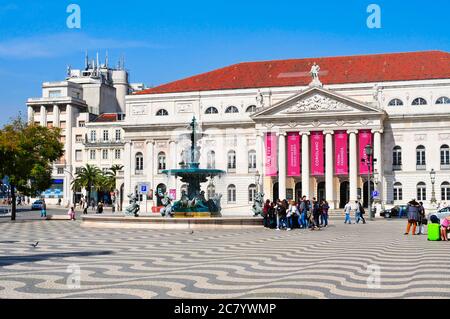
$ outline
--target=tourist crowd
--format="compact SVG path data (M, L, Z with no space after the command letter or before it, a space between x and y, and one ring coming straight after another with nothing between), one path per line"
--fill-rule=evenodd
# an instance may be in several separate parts
M262 214L265 227L278 230L283 229L289 231L295 228L317 230L328 227L329 212L330 206L326 200L317 201L314 197L311 201L304 196L297 201L278 200L272 203L268 198L264 205ZM355 212L355 223L361 222L366 223L364 216L365 211L359 200L352 203L348 202L344 209L345 213L345 223L352 224L351 213Z

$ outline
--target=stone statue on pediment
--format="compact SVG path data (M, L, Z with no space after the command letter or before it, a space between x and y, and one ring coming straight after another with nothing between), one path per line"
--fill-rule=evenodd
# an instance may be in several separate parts
M312 79L312 83L311 81L310 86L322 86L322 84L319 79L320 66L315 62L314 62L311 68L310 72Z
M264 97L260 90L259 89L256 97L257 108L263 108L264 106Z

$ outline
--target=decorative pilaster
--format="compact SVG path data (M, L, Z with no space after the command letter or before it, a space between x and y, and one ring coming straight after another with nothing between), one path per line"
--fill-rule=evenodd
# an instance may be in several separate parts
M59 106L55 104L53 107L53 126L56 127L60 127L60 111Z
M357 155L358 157L357 142L356 135L358 131L356 130L350 130L346 132L349 134L349 182L350 194L349 198L352 203L358 199L357 188L357 176L358 168Z
M309 160L310 162L309 147L309 138L310 132L301 132L300 135L302 135L302 145L301 143L302 151L301 155L302 159L301 169L302 189L302 196L305 195L309 200L310 196L310 165Z
M279 139L278 144L279 149L278 156L278 171L279 193L279 199L284 200L282 199L286 199L286 174L287 176L286 167L286 133L284 132L279 132L281 133L277 133Z
M47 125L47 115L46 106L42 105L40 109L40 125L44 127L48 126Z

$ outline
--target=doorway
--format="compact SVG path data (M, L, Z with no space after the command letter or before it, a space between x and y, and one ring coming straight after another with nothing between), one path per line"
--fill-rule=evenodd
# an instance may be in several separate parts
M341 182L340 187L340 197L339 208L344 208L347 203L349 200L349 182L347 181L343 181L345 182Z
M278 199L279 195L279 184L277 181L275 184L274 182L273 189L273 202L276 202L279 198Z
M368 182L366 181L363 185L363 207L366 208L368 207ZM374 183L372 182L370 182L370 193L372 193L374 189ZM372 194L370 194L371 201L373 204L373 199Z
M294 200L297 202L299 202L303 195L302 192L302 184L301 182L297 182L295 185L295 196Z
M317 196L316 200L320 201L319 202L324 199L326 199L325 186L325 182L319 182L317 186Z

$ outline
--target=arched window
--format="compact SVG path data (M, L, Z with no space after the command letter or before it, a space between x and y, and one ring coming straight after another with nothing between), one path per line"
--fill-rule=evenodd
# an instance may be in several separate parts
M227 187L227 202L230 203L235 203L236 201L236 186L232 184Z
M402 150L400 146L395 146L393 149L393 163L392 161L393 166L393 170L399 170L401 169L402 161Z
M426 199L426 184L423 182L419 182L417 185L417 200L421 201L425 201Z
M440 154L441 168L446 168L442 166L449 166L450 164L450 149L448 145L442 145L440 149Z
M416 149L416 169L425 169L426 163L426 156L425 148L423 145L419 145Z
M450 183L448 182L443 182L441 185L441 200L446 200L444 201L450 200Z
M248 153L248 166L249 172L254 172L256 169L256 151L252 150L251 149Z
M249 203L253 203L256 195L256 185L254 184L250 184L248 188L248 199Z
M256 105L251 105L247 107L246 112L248 113L252 113L256 112Z
M402 188L402 184L400 182L396 182L394 185L393 190L393 200L395 201L399 201L403 199Z
M135 156L135 174L138 175L138 174L142 174L143 170L143 154L141 152L137 152Z
M158 169L159 171L167 169L166 168L166 154L164 152L160 152L158 155Z
M228 152L228 163L227 165L228 171L234 171L236 168L236 152L232 150Z
M436 104L450 104L450 98L444 96L439 98L438 98L436 102Z
M205 112L205 114L218 114L218 112L217 108L213 107L208 107Z
M229 106L225 111L225 113L239 113L239 111L237 107L233 106Z
M402 100L398 99L394 99L390 101L388 105L389 106L403 106L404 104Z
M167 110L163 109L161 109L156 112L156 116L167 116L169 115Z
M209 184L207 188L207 198L208 200L213 198L215 195L215 186L213 184Z
M207 154L207 168L210 169L214 169L215 167L215 152L213 150L209 150Z
M419 105L427 105L427 101L423 98L417 98L413 100L412 105L416 106Z

